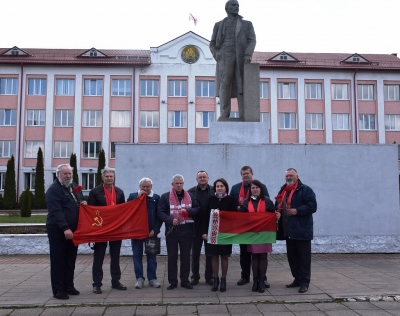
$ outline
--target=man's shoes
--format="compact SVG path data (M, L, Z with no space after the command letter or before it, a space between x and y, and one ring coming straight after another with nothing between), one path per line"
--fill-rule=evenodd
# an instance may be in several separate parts
M213 284L213 279L209 278L211 279L206 279L206 282L207 284L212 286Z
M270 285L268 281L266 280L264 280L265 289L266 288L270 288Z
M175 284L170 284L167 288L167 290L172 290L176 288L178 286Z
M97 294L101 294L102 292L101 287L99 286L93 286L93 293Z
M249 279L247 278L241 278L237 283L237 285L243 285L249 283Z
M55 294L53 296L54 298L59 299L66 300L64 299L69 299L69 297L67 293L63 290L57 290Z
M192 279L190 283L190 285L194 286L198 284L199 282L199 280L197 279Z
M188 284L182 284L181 287L184 288L189 289L193 289L193 284L192 286L189 282Z
M127 287L122 284L123 283L118 282L118 284L112 285L113 290L114 289L121 290L127 290Z
M70 286L68 287L67 287L66 291L65 289L66 294L73 295L79 295L80 293L79 291L74 288L74 286Z
M138 278L137 283L136 281L135 287L136 289L140 289L142 288L144 283L144 279L142 278Z
M154 280L149 280L149 285L154 288L159 288L161 286L160 283L158 283L156 279L152 279Z
M300 286L299 293L303 293L307 292L308 288L307 286Z
M293 282L287 285L286 284L286 288L290 288L299 287L300 285L295 279Z

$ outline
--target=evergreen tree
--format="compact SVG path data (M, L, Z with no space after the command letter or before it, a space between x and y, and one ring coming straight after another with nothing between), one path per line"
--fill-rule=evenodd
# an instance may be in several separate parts
M21 209L20 214L21 217L31 217L31 207L33 195L31 191L30 193L29 187L27 187L20 197L20 205Z
M101 149L100 154L99 152L98 167L96 178L96 185L100 185L103 182L101 176L101 171L106 165L105 158L105 154L104 149Z
M77 161L76 154L74 153L72 153L70 159L70 165L73 169L73 182L77 184L79 184L79 179L77 169Z
M35 209L42 209L47 208L45 194L44 168L43 161L43 152L41 148L39 146L38 155L37 153L36 174L34 188L35 188L34 205Z
M5 209L14 209L16 206L16 189L15 168L15 160L13 155L12 155L7 164L7 169L5 178L4 193L4 199L3 204Z

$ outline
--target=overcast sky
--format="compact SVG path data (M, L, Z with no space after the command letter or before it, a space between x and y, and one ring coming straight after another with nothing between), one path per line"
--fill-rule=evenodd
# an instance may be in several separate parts
M227 16L224 9L226 0L65 0L0 0L0 47L6 48L16 46L23 48L75 48L88 49L92 47L99 49L146 49L159 46L187 32L192 31L209 40L211 36L214 23ZM350 53L381 53L385 54L400 53L400 0L241 0L239 14L253 23L257 38L256 51L285 52ZM190 12L198 19L197 27L189 19Z

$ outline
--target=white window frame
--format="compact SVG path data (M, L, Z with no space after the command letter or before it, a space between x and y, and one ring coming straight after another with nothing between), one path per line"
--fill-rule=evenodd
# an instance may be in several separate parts
M296 99L296 94L297 96L296 89L296 83L294 82L278 82L278 99Z
M158 97L159 95L159 80L157 79L141 79L140 82L140 96L143 97Z
M237 112L231 111L230 114L229 118L239 118L239 113Z
M82 127L102 127L102 111L96 110L84 110L83 113Z
M45 110L32 109L28 109L26 113L26 126L45 126Z
M0 126L16 126L16 109L0 109ZM7 113L9 114L6 114Z
M131 79L112 79L112 88L111 86L112 92L112 96L131 96Z
M159 128L159 111L140 111L140 128Z
M368 131L368 130L375 131L376 129L376 115L374 114L359 114L359 130Z
M385 117L385 130L388 131L400 131L400 114L386 114Z
M37 158L37 154L39 149L39 146L42 150L44 156L44 141L25 141L25 148L24 157L27 158Z
M96 159L100 156L99 155L101 148L101 141L83 141L82 146L82 158ZM86 154L85 149L85 144L87 144L87 145L88 150ZM91 147L93 147L93 151L92 152Z
M322 113L306 113L306 130L323 130L324 128L324 114Z
M36 172L32 172L30 173L24 173L25 177L25 190L28 186L29 188L29 190L34 192L35 190L35 184Z
M307 82L305 85L306 95L306 99L321 100L323 99L322 94L322 83L315 83Z
M196 80L196 97L207 98L214 98L215 96L215 81L209 80Z
M269 99L269 82L264 81L260 81L260 99Z
M171 97L187 97L187 80L185 79L169 79L168 82L168 96Z
M400 101L400 85L398 84L385 84L384 87L384 100L387 101Z
M75 94L75 80L66 78L67 79L61 78L56 78L56 88L55 95L58 96L74 96Z
M185 111L168 111L168 128L186 128L187 126L187 112Z
M357 94L358 100L365 100L370 101L375 100L375 85L373 84L358 84L357 89Z
M111 111L111 122L110 126L114 128L126 128L131 127L131 112L129 111Z
M46 95L47 83L47 79L43 78L28 78L28 95Z
M73 142L65 141L54 141L53 152L53 158L70 158L71 155L73 150Z
M89 191L95 187L96 185L96 173L89 172L87 173L82 173L82 186L84 191Z
M88 79L84 79L84 96L102 96L103 94L103 79L92 79L86 78Z
M17 95L18 93L18 78L7 77L3 77L1 78L0 79L0 95Z
M349 100L349 84L347 83L332 83L331 86L331 94L332 100Z
M270 127L270 113L268 112L260 112L260 122L265 123L267 124L268 128L269 131Z
M213 111L198 111L200 112L196 112L196 128L210 128L211 123L215 121L215 112Z
M55 110L54 119L54 127L73 127L74 125L74 111L72 110L61 109L57 109ZM60 117L58 126L57 124L58 119L57 116L59 116Z
M348 113L333 113L332 116L332 129L335 130L350 130L350 114Z
M13 154L15 157L15 141L9 140L0 140L0 158L10 158Z
M4 191L5 180L6 172L0 172L0 191Z
M290 130L296 130L297 128L297 120L296 113L294 112L280 112L279 114L278 112L279 129ZM287 125L286 123L288 122L289 124ZM286 120L288 119L289 121Z

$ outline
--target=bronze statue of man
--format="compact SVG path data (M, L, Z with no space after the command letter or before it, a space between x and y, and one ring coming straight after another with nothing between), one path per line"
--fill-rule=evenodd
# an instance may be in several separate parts
M239 11L239 4L237 0L228 0L225 6L227 17L215 24L210 44L210 49L214 58L217 62L216 69L216 95L220 100L220 104L221 114L218 121L224 121L229 120L231 109L231 98L238 98L239 118L243 119L244 115L243 81L244 63L250 63L252 58L256 43L256 38L253 26L250 21L243 20L242 16L238 15Z

